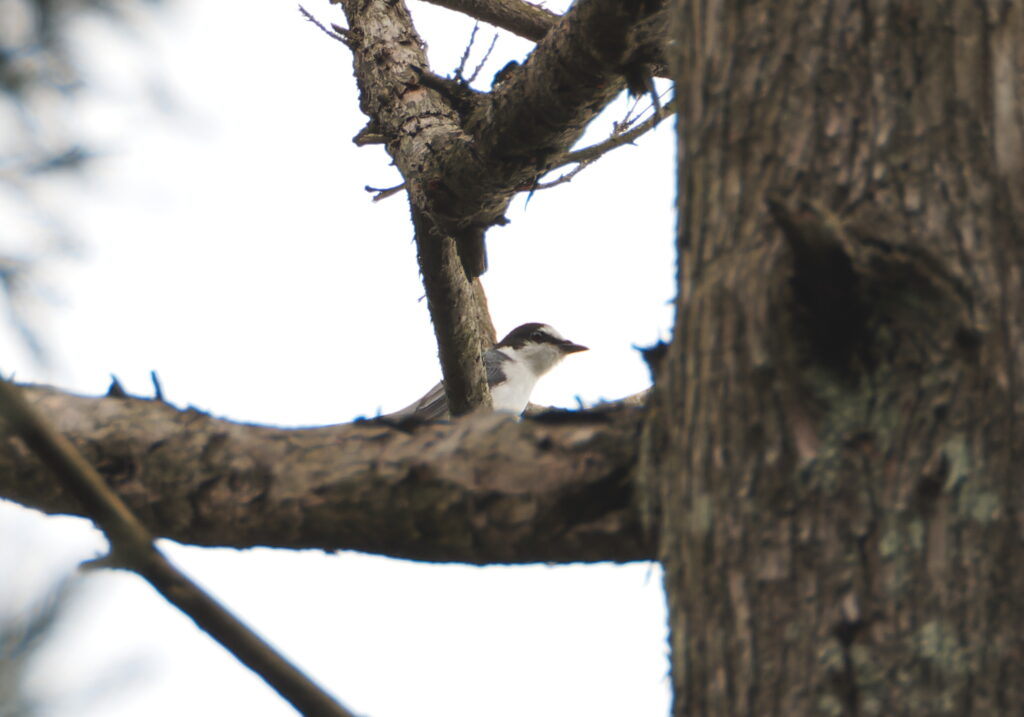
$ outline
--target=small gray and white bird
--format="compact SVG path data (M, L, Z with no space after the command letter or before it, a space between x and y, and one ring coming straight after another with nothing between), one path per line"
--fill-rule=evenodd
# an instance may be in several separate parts
M537 380L554 367L568 354L588 350L586 346L576 344L564 338L548 324L528 323L517 327L492 348L483 353L483 357L494 410L520 415L525 409ZM420 399L404 409L380 417L388 419L420 418L425 420L449 418L449 409L443 383L439 383Z

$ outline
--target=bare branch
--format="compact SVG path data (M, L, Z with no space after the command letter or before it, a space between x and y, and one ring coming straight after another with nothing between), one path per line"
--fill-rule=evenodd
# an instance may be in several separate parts
M10 428L36 456L59 480L71 501L78 507L75 511L92 519L105 533L110 543L110 555L100 564L130 569L142 576L170 602L187 614L201 628L260 676L302 713L354 717L220 604L174 567L155 546L151 535L119 496L111 490L101 476L64 436L56 432L25 399L18 388L9 382L0 380L0 414ZM55 491L50 482L39 476L34 481L52 495ZM13 442L9 440L3 442L7 451L17 450ZM27 459L23 451L17 451L22 462ZM120 401L124 399L111 398L106 401Z
M428 68L421 41L399 3L389 8L380 3L346 3L350 26L364 35L354 54L364 110L372 118L376 131L390 139L389 149L406 179L417 171L434 183L413 195L423 194L422 204L429 214L456 235L461 227L486 227L500 220L513 189L531 183L551 156L565 151L581 133L588 122L622 88L621 72L630 26L644 15L632 5L605 0L578 3L559 23L560 31L542 41L528 63L512 74L490 100L484 95L480 107L464 120L453 107L413 94L412 68ZM384 45L396 49L384 64L372 49ZM406 97L406 101L395 103L396 97Z
M78 397L43 387L24 387L23 393L43 415L59 421L60 428L153 533L184 543L213 546L348 549L419 560L494 563L621 561L655 559L654 539L642 532L633 499L633 476L642 408L614 408L552 414L556 419L516 420L505 414L484 414L421 426L410 433L373 421L308 429L290 430L233 423L152 400ZM85 514L81 504L65 488L46 478L40 465L16 441L0 439L0 495L49 513Z
M672 100L641 123L630 129L625 129L625 125L620 125L609 138L597 144L578 150L570 152L562 157L555 166L563 166L573 163L591 163L613 149L635 142L640 137L657 126L661 120L676 112L676 101Z
M488 48L483 57L478 63L473 72L467 81L467 85L473 83L477 78L488 60L496 45L498 38L498 34L495 33Z
M535 42L541 41L550 29L557 24L561 16L523 0L425 0L430 3L456 11ZM659 14L648 18L638 25L633 33L635 43L639 49L638 54L642 62L650 63L653 76L669 78L668 65L663 48L669 24L664 15Z
M623 3L612 0L590 0L576 4L544 38L528 61L490 94L474 92L453 81L453 88L430 72L422 39L418 36L404 3L371 0L343 3L353 43L353 54L362 110L370 117L371 135L384 138L387 149L404 178L412 209L421 270L438 344L449 403L456 414L487 404L489 395L480 355L494 338L477 277L487 268L483 237L488 227L507 223L504 213L519 187L531 185L546 172L551 160L566 152L583 132L587 124L624 87L623 65L631 56L631 28L658 11L645 3Z
M154 400L160 401L164 401L163 390L157 373L154 369L150 371L150 376L154 389Z
M482 288L477 277L475 288L465 273L455 241L438 227L419 209L414 207L412 212L418 251L417 255L439 351L439 357L451 416L463 415L477 408L491 407L491 396L482 359L483 352L495 342L494 329L482 299Z
M442 225L438 219L444 212L447 190L434 169L438 164L436 152L444 153L457 135L462 135L458 114L449 104L449 99L420 85L428 65L423 45L403 3L346 3L344 7L351 27L358 31L361 41L353 50L363 109L369 117L374 133L386 138L386 145L403 175L412 208L419 263L438 344L443 376L454 415L491 403L480 354L496 340L477 275L483 267L468 273L463 267L483 264L483 227ZM383 56L373 49L385 45L393 50Z
M467 63L474 44L476 35L479 29L479 23L474 23L468 43L460 59L460 62L454 73L454 78L458 81L464 81L463 72Z
M645 3L623 3L612 0L591 0L576 4L543 39L529 59L491 94L469 93L464 97L433 94L426 56L403 3L344 3L349 25L361 40L353 49L363 111L371 118L375 132L386 137L388 150L409 186L411 202L455 240L470 277L483 272L482 234L488 227L507 221L503 215L513 195L522 187L531 185L548 170L551 161L568 150L590 122L624 87L623 65L631 56L631 28L644 20L651 11ZM383 45L391 49L385 57L376 50Z
M535 5L521 0L426 0L432 3L467 15L535 42L539 41L558 20L558 15Z
M544 182L538 182L529 188L530 195L536 191L549 189L564 184L571 182L573 178L591 164L595 160L580 160L576 167L552 180Z
M367 185L364 187L365 191L372 193L376 193L372 200L376 202L396 194L403 190L406 186L404 182L396 186L388 188L377 188Z
M363 128L353 139L353 143L358 146L366 146L374 144L385 144L387 141L387 137L380 133L371 120L370 124Z
M300 4L299 9L304 18L313 24L330 37L348 46L349 42L347 36L348 30L332 23L332 29L329 29L321 23Z
M571 182L578 174L606 153L616 148L632 143L641 136L655 127L660 120L676 111L674 101L668 105L656 109L652 116L633 129L625 130L626 123L618 124L611 137L601 143L566 154L556 167L565 166L576 162L576 167L553 180L538 182L527 188L530 193L551 188Z

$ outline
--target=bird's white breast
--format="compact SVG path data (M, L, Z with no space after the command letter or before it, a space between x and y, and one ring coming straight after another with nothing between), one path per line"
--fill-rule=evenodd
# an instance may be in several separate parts
M501 368L506 377L504 381L492 387L491 392L494 411L509 412L519 415L525 409L529 401L530 396L538 378L529 367L520 361L513 360L501 363Z

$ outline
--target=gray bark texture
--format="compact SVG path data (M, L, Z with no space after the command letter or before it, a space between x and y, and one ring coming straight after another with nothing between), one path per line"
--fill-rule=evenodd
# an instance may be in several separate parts
M679 294L675 339L658 366L641 461L647 517L658 537L670 613L675 715L1024 715L1024 574L1021 429L1024 308L1024 7L1019 2L836 0L825 2L675 0L672 15L679 118Z
M348 549L428 561L455 561L477 564L652 559L654 552L632 503L632 471L642 408L621 406L582 414L553 413L520 422L507 415L481 413L456 422L423 425L406 430L374 421L306 429L282 429L229 422L192 410L180 411L164 403L134 398L84 398L41 387L22 387L27 397L79 450L154 534L185 543L213 546ZM88 514L16 437L0 436L0 496L49 513Z

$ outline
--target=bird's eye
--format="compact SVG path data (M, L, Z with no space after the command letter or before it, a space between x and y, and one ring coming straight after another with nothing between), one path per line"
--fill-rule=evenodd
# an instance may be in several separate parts
M531 340L538 342L543 342L545 339L545 335L542 331L538 330L533 332L530 336Z

